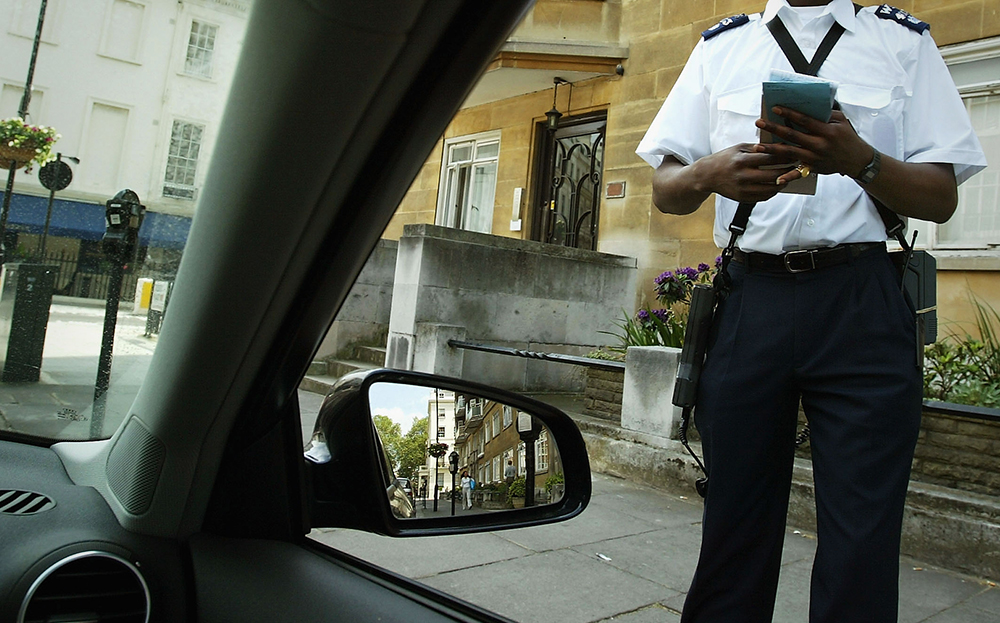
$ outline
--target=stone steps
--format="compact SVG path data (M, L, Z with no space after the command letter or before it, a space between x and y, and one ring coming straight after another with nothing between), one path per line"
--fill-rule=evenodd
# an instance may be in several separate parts
M382 368L381 364L373 364L366 361L344 360L331 359L327 360L314 361L310 366L306 375L300 383L299 388L305 391L326 395L340 378L345 375L358 370L368 370Z

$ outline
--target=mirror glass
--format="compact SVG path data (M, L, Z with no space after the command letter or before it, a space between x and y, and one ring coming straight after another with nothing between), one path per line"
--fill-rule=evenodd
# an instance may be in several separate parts
M562 463L555 442L546 426L531 414L484 397L442 389L378 381L370 386L369 404L383 454L388 497L394 514L400 518L420 518L477 513L492 513L559 502L564 492Z

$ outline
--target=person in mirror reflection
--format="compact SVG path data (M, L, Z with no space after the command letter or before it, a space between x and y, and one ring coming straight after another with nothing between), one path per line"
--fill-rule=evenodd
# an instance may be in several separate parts
M909 475L920 423L922 383L914 315L900 290L900 277L885 249L886 231L873 197L901 216L944 223L957 210L958 185L985 167L986 159L959 94L926 24L889 5L857 7L849 0L768 0L762 14L733 16L704 32L635 153L652 166L652 201L663 214L689 215L715 194L714 239L720 248L730 244L730 226L739 205L753 206L745 232L739 226L726 295L718 305L699 384L695 415L708 473L700 556L681 616L681 623L771 622L782 557L800 403L809 423L818 533L809 604L809 623L897 622L900 534ZM838 86L837 103L828 123L780 106L769 110L785 120L784 125L760 117L763 83L773 80L772 71L790 72L794 64ZM817 182L814 195L780 192L789 182L812 175ZM785 31L800 51L786 56L778 42L791 51ZM762 142L761 130L788 142Z
M516 469L511 459L508 459L504 474L505 480L508 486L515 480L516 476Z
M464 508L469 511L472 507L472 480L467 471L462 471L461 486L464 502Z

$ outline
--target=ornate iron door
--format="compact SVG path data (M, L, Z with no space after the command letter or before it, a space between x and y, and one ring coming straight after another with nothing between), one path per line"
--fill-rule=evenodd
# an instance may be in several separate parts
M539 239L547 243L592 250L596 250L605 142L606 119L591 120L580 123L569 124L546 136L546 148L541 153L548 159L541 180L547 185L536 194L541 200L536 209L541 218L537 220Z

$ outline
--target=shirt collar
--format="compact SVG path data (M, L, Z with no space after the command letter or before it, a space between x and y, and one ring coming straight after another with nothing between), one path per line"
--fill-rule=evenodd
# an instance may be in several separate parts
M852 0L832 0L827 6L827 12L849 32L853 32L855 27L856 17ZM766 7L762 15L762 23L768 23L781 12L789 11L793 10L786 0L768 0Z

